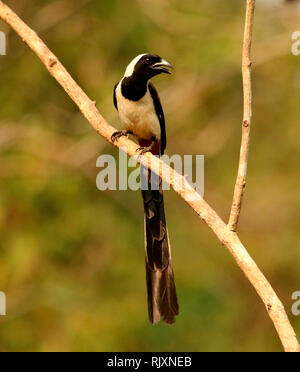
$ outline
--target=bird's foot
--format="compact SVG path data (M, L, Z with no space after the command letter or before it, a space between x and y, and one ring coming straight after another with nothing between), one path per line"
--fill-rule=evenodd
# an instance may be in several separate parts
M153 152L152 151L157 144L158 142L155 137L153 137L151 145L147 147L140 147L135 151L140 153L139 154L139 155L143 155L149 152Z
M140 147L135 151L140 153L139 154L139 155L143 155L149 152L151 152L151 151L153 148L152 144L151 146L147 147Z
M122 137L127 137L132 134L133 134L133 133L129 131L124 130L122 131L118 131L112 134L111 139L113 143L117 141Z

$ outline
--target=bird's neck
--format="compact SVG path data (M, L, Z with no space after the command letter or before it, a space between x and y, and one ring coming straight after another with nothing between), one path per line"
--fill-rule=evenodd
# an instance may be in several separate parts
M138 101L145 96L146 93L148 89L149 80L146 78L133 75L132 76L123 78L121 86L123 96L129 100L134 101Z

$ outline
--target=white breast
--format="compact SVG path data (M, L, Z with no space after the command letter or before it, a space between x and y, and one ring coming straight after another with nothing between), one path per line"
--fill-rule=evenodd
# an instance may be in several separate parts
M138 138L146 140L150 140L154 137L159 140L161 137L161 130L159 120L156 114L154 105L153 100L148 89L144 97L138 101L134 102L127 99L122 95L121 90L121 81L116 90L116 96L117 100L120 119L126 130L132 131Z

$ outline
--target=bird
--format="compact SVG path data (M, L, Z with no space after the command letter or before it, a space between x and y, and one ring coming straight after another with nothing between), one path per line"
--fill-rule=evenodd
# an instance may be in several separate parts
M165 118L159 94L150 79L161 74L170 74L173 67L168 61L155 54L140 54L130 62L121 81L114 86L114 104L119 114L119 118L125 129L114 133L111 138L112 142L119 141L120 137L134 135L141 147L136 150L142 155L149 152L156 156L160 157L164 154L167 144ZM142 190L144 209L146 268L146 276L149 319L151 323L156 324L161 320L170 325L175 323L175 318L179 313L179 309L174 276L169 236L166 221L163 192L160 180L159 187L151 187L151 171L146 170L146 180L147 188Z

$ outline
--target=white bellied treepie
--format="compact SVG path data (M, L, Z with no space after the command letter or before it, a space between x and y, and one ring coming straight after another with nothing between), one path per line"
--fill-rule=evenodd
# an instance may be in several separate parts
M140 145L139 152L143 154L149 152L157 156L163 155L166 147L166 137L165 118L158 93L150 81L153 77L162 73L170 74L171 64L157 55L143 54L136 57L127 67L124 77L115 87L114 94L114 102L125 130L114 133L112 137L113 142L117 140L122 136L135 135ZM141 192L144 200L145 224L146 277L147 283L149 317L152 323L158 323L162 317L166 323L171 324L175 322L175 317L179 312L172 263L171 252L165 215L163 193L160 181L158 187L153 185L151 175L148 171L146 177L147 188Z

